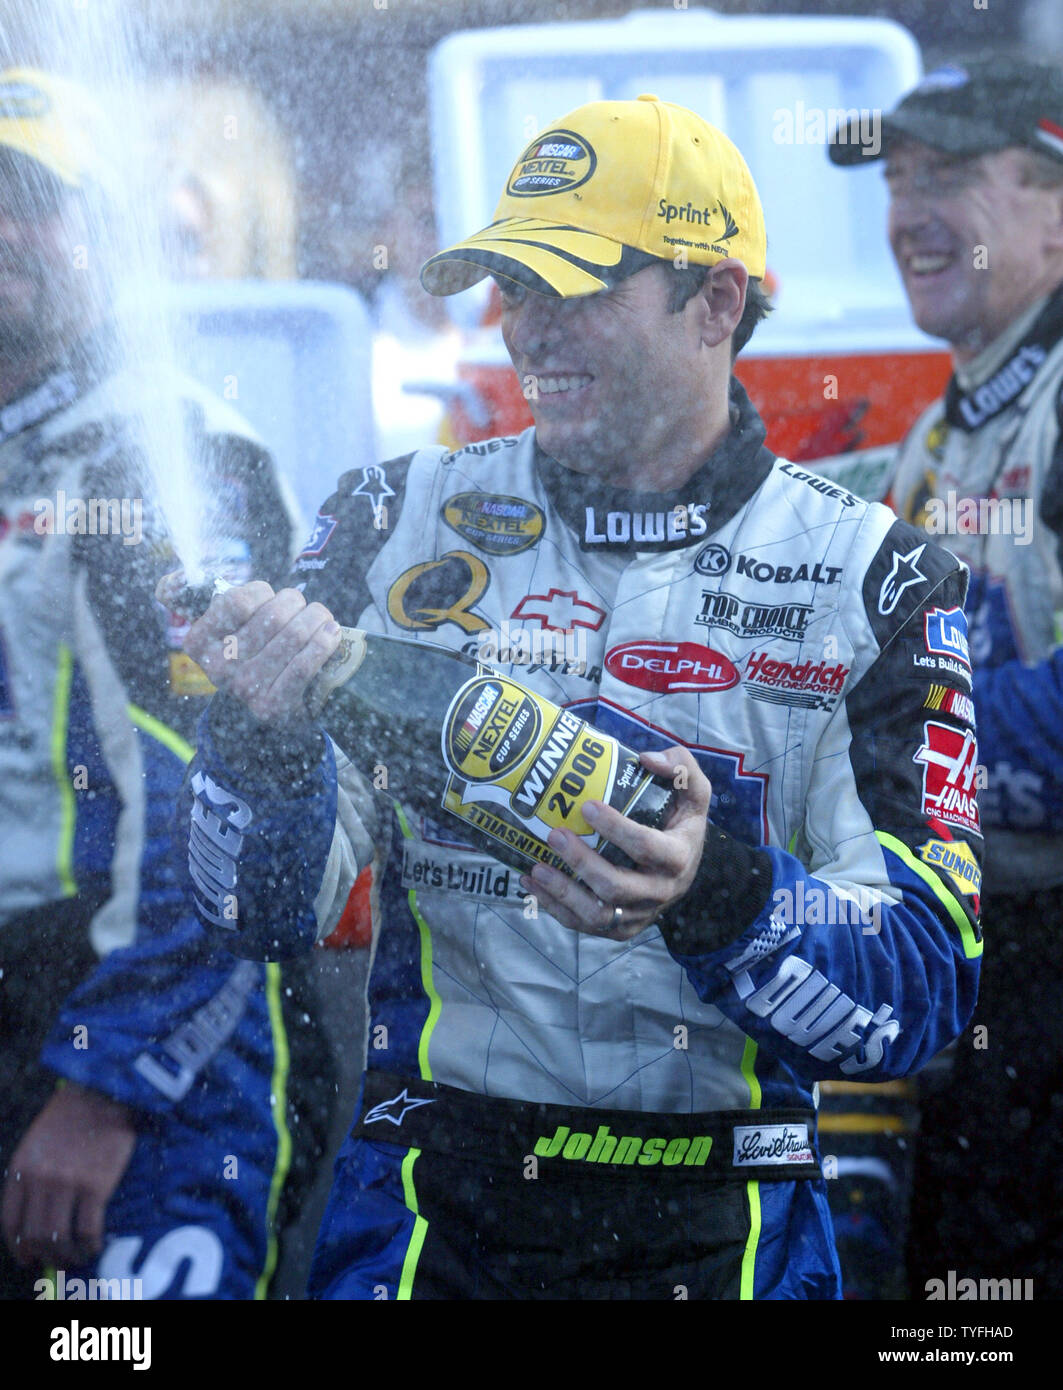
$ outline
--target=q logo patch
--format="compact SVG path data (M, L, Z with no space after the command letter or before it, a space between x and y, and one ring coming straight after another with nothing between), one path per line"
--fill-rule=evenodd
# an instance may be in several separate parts
M481 632L489 627L488 622L470 610L486 591L490 581L489 572L482 560L466 551L450 551L439 559L414 565L403 572L389 588L387 598L387 613L401 627L414 630L433 630L450 621L467 633Z

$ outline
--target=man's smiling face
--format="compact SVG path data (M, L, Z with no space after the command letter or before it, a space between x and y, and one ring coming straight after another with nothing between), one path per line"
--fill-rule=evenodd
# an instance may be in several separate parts
M77 247L89 244L89 230L84 218L80 195L26 158L0 158L0 349L11 366L62 345L65 335L75 334L87 312L94 276L78 268Z
M1018 147L974 157L949 155L914 140L899 140L889 152L885 171L890 196L889 237L916 323L927 333L950 342L958 361L969 360L1003 332L1010 322L1056 285L1059 275L1058 225L1060 218L1060 192L1026 182L1027 155Z
M638 461L666 457L672 444L690 436L703 410L705 365L695 301L679 314L670 311L670 267L654 264L621 281L615 288L584 297L554 298L535 293L501 277L496 277L502 294L502 332L513 364L530 405L542 449L577 472L591 473L625 487L638 487Z

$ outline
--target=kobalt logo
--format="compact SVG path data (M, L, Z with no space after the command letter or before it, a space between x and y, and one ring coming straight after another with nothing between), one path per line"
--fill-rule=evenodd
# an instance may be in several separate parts
M724 654L695 643L642 643L632 642L613 648L606 656L606 668L614 677L632 686L657 693L670 693L684 691L719 691L729 689L739 682L739 674L733 663Z
M813 612L812 606L801 604L770 604L746 603L726 591L712 592L702 591L702 610L695 618L696 623L710 627L720 627L739 637L750 638L775 636L798 639L804 636Z
M827 566L820 561L811 566L804 562L795 566L789 565L775 565L744 554L737 557L736 573L762 583L773 582L779 584L810 582L814 584L832 584L837 582L842 572L841 567Z
M727 548L717 543L710 543L699 552L694 561L694 568L700 573L710 576L722 575L729 569L731 562L731 555Z

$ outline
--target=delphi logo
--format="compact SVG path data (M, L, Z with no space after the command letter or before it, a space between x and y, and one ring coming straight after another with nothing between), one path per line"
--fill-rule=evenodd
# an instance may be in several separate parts
M517 162L507 185L507 193L512 196L527 197L572 190L587 182L596 169L597 158L593 149L583 137L566 130L558 129L549 131L538 137L527 148Z
M629 685L659 693L723 691L738 684L740 674L727 656L713 649L691 642L670 643L632 642L613 648L606 656L606 668L611 675Z

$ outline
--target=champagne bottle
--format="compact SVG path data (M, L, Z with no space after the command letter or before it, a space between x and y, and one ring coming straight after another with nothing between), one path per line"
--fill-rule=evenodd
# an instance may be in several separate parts
M599 835L578 810L586 799L596 799L655 829L665 822L674 798L673 786L643 769L637 753L572 713L474 658L437 645L342 627L340 644L310 684L305 697L307 708L360 771L376 786L434 816L441 810L462 823L466 836L499 859L525 872L538 861L570 874L571 870L545 842L552 828L568 828L613 863L631 865L626 855ZM226 585L221 581L159 596L170 607L192 616Z

